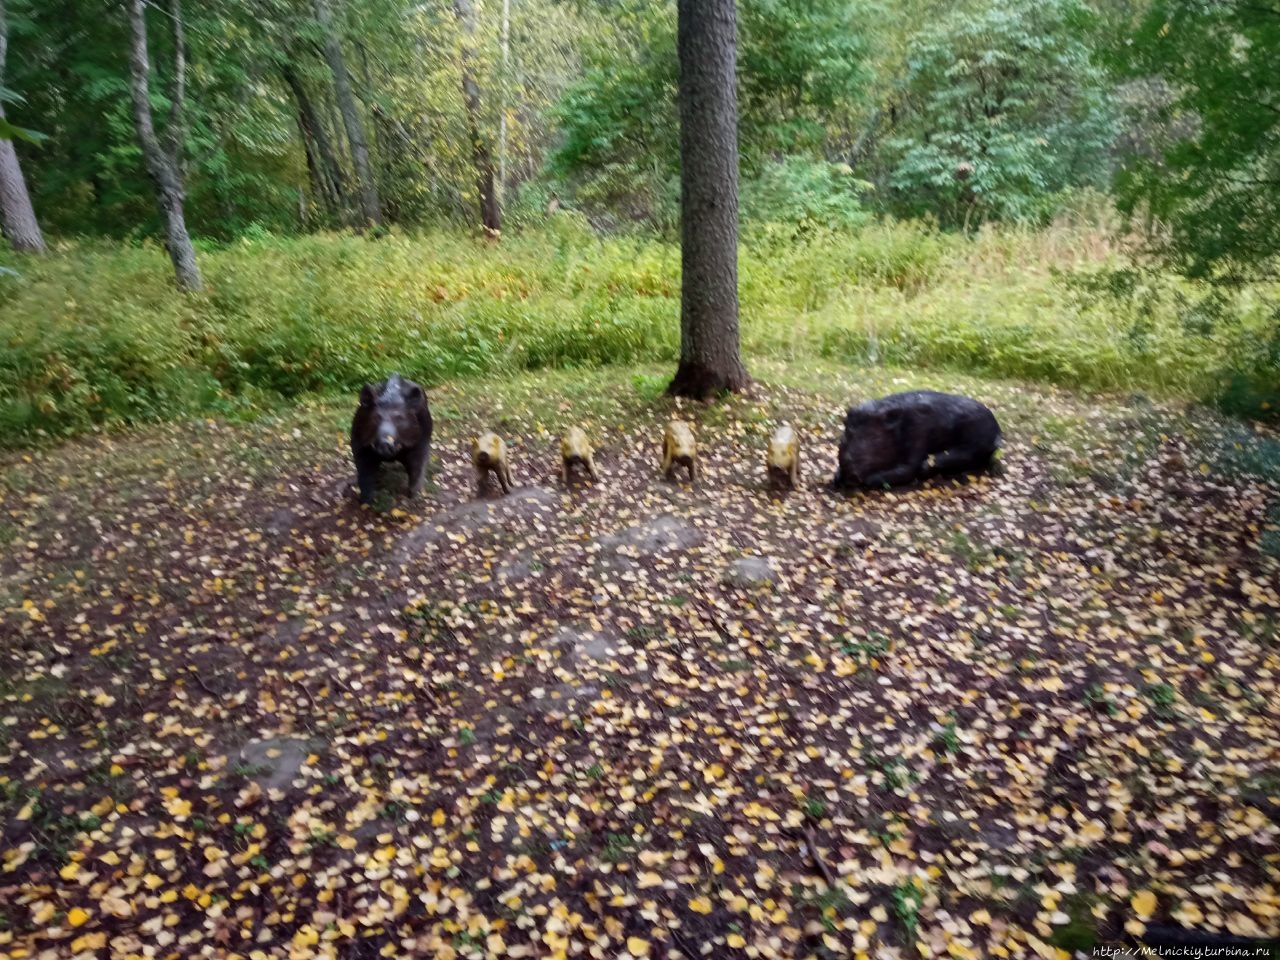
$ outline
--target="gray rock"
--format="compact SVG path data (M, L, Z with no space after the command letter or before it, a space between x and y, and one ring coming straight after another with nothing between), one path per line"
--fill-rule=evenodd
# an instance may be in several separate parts
M281 508L273 511L268 517L264 527L265 532L272 537L278 537L287 535L292 531L297 521L297 516L291 509Z
M723 576L725 582L739 586L749 586L775 583L779 572L771 559L766 557L746 556L733 561L726 569Z
M616 555L634 555L646 556L673 549L686 549L701 544L704 540L702 533L688 521L670 514L663 514L651 520L598 539L603 552Z
M562 652L562 661L567 669L574 669L583 665L584 661L600 662L608 660L616 654L618 647L616 639L608 633L592 631L569 625L564 625L558 631L555 639Z
M263 790L288 788L299 774L308 755L312 752L310 743L302 739L290 737L276 737L251 741L241 748L240 761L242 765L253 768L255 772L250 775Z
M529 578L534 572L531 564L528 560L517 559L502 563L494 571L495 579L504 582L518 582Z
M452 532L473 533L484 528L524 520L540 512L549 512L559 504L559 496L549 490L539 487L525 487L514 490L509 496L469 501L441 510L406 534L393 551L393 560L400 565L411 559L427 547L443 540Z

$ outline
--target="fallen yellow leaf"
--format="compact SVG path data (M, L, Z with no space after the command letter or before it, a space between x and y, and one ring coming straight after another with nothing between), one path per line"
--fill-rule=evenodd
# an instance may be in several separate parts
M1147 889L1135 894L1131 899L1131 906L1137 916L1144 921L1150 918L1157 906L1157 898L1155 894Z

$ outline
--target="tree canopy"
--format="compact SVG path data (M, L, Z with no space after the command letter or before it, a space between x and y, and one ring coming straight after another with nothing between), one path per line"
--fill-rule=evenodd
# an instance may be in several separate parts
M926 218L956 230L990 221L1043 222L1087 189L1113 195L1143 222L1180 269L1195 277L1268 277L1280 243L1277 79L1280 74L1280 10L1272 1L1046 0L976 0L738 0L737 84L744 221L852 227L879 213ZM675 228L678 191L676 10L671 0L473 0L464 4L408 0L210 0L184 9L187 81L182 138L188 219L195 236L224 241L249 231L296 232L373 224L417 226L443 222L519 226L557 207L577 207L600 229ZM0 138L21 138L23 169L40 222L53 234L156 235L162 231L129 108L127 21L121 9L71 0L7 0L9 59L0 88ZM168 115L173 51L163 3L147 5L155 76L148 96L156 116Z
M993 2L974 9L962 7L921 30L909 44L897 107L900 117L884 147L894 206L913 214L931 212L946 224L961 224L976 219L1034 219L1065 189L1084 186L1105 187L1108 168L1106 156L1115 134L1107 101L1107 78L1092 56L1087 41L1088 11L1078 0L1019 0L1013 3Z
M1224 279L1275 276L1275 258L1280 252L1280 5L1262 0L1216 0L1202 3L1156 0L1120 47L1120 63L1129 76L1160 79L1169 93L1151 105L1153 136L1147 150L1135 154L1118 179L1118 193L1126 209L1154 215L1168 231L1163 249L1180 269L1192 276Z

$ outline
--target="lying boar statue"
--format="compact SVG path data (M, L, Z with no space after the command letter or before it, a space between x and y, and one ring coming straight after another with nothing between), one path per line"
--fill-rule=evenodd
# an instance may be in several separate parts
M351 427L351 446L356 468L361 503L369 504L374 499L379 468L384 461L399 461L408 472L408 493L411 498L418 494L428 465L432 433L432 420L424 390L419 384L394 374L380 384L365 384Z
M988 468L1002 442L1001 430L991 410L971 398L923 390L896 394L856 405L848 411L840 444L834 485L836 489L876 488L907 484L937 475L951 475Z

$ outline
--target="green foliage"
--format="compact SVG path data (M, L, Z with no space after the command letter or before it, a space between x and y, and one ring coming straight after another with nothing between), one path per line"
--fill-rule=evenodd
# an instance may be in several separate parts
M918 932L919 922L919 912L924 900L923 891L916 877L899 882L892 890L892 897L895 915L902 928L904 938L907 944L914 946Z
M1040 221L1054 212L1054 196L1072 187L1105 183L1108 171L1105 154L1113 137L1113 124L1105 103L1105 77L1093 63L1085 38L1085 9L1079 0L1020 0L1014 3L987 3L974 11L962 6L916 35L909 46L901 99L903 113L884 149L896 207L913 214L932 213L948 226L971 225L986 219Z
M1174 277L1146 266L1082 271L1065 278L1065 288L1082 310L1100 310L1113 319L1138 353L1153 350L1152 338L1161 337L1161 326L1176 324L1182 333L1210 342L1231 343L1231 358L1223 360L1215 386L1208 388L1208 397L1222 411L1247 418L1274 419L1280 411L1280 306L1255 288L1179 282Z
M673 3L628 10L626 44L598 51L588 72L565 93L554 114L562 129L562 143L550 159L551 171L576 189L580 202L589 209L669 228L676 220L679 149L676 95L677 89L676 28ZM775 184L777 180L776 157L792 154L820 156L831 138L833 121L846 116L862 102L867 79L859 8L848 0L744 0L739 5L738 89L739 99L739 145L744 173ZM809 172L811 182L794 188L801 191L810 187L818 164L805 171L802 164L794 172Z
M861 104L869 78L865 65L867 51L863 37L866 17L863 9L849 0L744 0L739 5L739 33L738 72L740 107L739 133L745 164L749 170L767 157L790 153L819 154L828 144L832 121Z
M869 214L861 203L860 195L872 187L867 182L855 179L849 166L793 156L778 162L766 164L758 176L743 185L744 217L748 222L792 226L798 233L821 227L840 230L863 225L869 220Z
M130 113L127 80L127 33L121 5L102 7L69 0L50 0L29 5L25 16L14 19L8 81L27 98L21 113L49 135L26 169L37 214L48 229L67 234L139 235L162 232L152 187L145 174ZM293 118L285 101L262 86L270 52L258 34L255 15L237 3L186 4L189 71L184 146L188 164L188 214L197 232L226 238L255 221L283 230L296 224L297 192L306 175L300 156L291 149ZM152 106L159 123L167 116L172 37L163 10L149 15L149 45L153 67Z
M208 289L195 297L171 289L164 252L156 246L83 242L38 259L0 258L0 309L7 321L0 343L0 446L81 432L100 425L207 413L237 415L313 393L348 392L395 369L431 384L452 378L547 367L673 362L678 348L679 252L675 245L632 238L599 239L577 216L560 211L542 227L505 237L499 246L445 231L413 239L394 231L379 240L333 235L280 239L263 232L201 254ZM970 241L909 223L869 225L856 232L759 228L741 250L742 332L746 354L939 368L1103 390L1143 390L1216 400L1233 376L1263 382L1275 359L1259 346L1274 321L1261 300L1242 294L1219 307L1211 324L1188 322L1191 289L1169 276L1150 297L1118 297L1108 292L1115 271L1083 271L1061 256L1087 242L1080 233L986 231ZM662 392L664 378L636 383L643 396Z
M646 221L658 226L673 224L678 195L678 131L675 108L676 86L675 34L669 11L663 5L637 15L635 48L625 57L599 55L580 80L568 89L553 111L561 133L561 142L548 161L552 173L575 189L580 203L592 210L607 210L630 221Z
M1223 0L1209 4L1155 0L1129 42L1120 46L1122 66L1134 77L1160 77L1172 92L1154 111L1160 134L1147 152L1134 153L1118 181L1123 206L1132 213L1145 209L1169 229L1161 244L1171 263L1189 276L1223 278L1268 276L1274 280L1280 243L1280 112L1275 104L1280 87L1280 5L1264 0Z
M332 74L319 52L321 37L310 0L260 0L252 4L209 0L184 5L188 68L184 142L188 224L195 236L226 241L256 227L277 233L336 227L350 221L356 197L346 132L336 110ZM121 4L95 5L73 0L11 0L12 50L4 85L26 96L7 119L16 127L37 127L49 135L26 167L36 210L49 233L137 238L163 233L132 125L127 78L128 39ZM474 216L475 173L461 92L458 25L450 4L429 5L407 0L346 0L333 6L387 220L402 223L429 223ZM502 70L498 6L481 7L472 65L483 90L481 133L495 145L505 97L509 188L534 179L555 131L544 117L570 80L578 77L577 38L607 32L605 15L549 0L527 0L512 7L509 68ZM165 5L148 4L153 111L161 128L169 115L173 41ZM300 103L285 76L286 66L295 76L335 157L341 196L332 201L320 188L300 131Z
M437 235L417 242L393 235L378 241L329 236L286 240L263 236L204 252L207 293L187 298L168 290L163 251L149 245L122 249L87 243L68 255L24 264L17 276L0 276L0 306L12 320L0 345L0 435L7 444L43 433L77 433L100 423L142 421L206 411L227 411L315 392L351 390L396 368L431 383L450 377L550 366L675 358L678 300L674 250L619 241L600 252L590 235L571 229L504 243L500 251L458 236Z
M0 83L0 140L20 140L36 144L48 139L46 135L36 131L15 125L4 116L5 104L20 104L24 100L19 94Z

